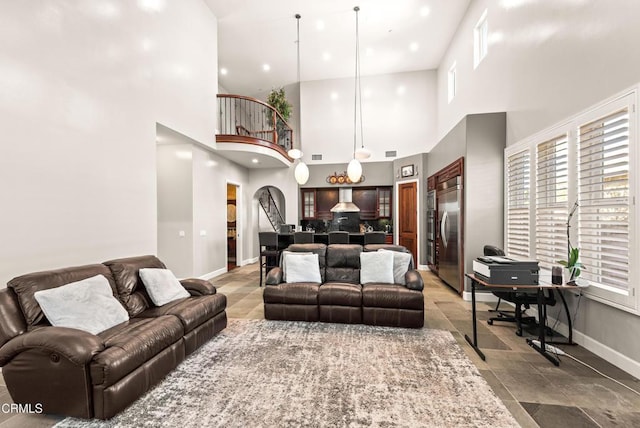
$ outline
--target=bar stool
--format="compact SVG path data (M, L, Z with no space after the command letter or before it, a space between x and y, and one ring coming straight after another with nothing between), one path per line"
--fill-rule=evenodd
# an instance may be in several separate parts
M261 288L263 281L263 269L264 271L264 277L272 267L278 267L280 252L278 248L278 234L275 232L259 232L259 242L260 252L259 259L260 281L259 285Z
M384 244L386 236L385 232L366 232L364 235L364 244Z
M343 231L333 231L328 233L328 243L331 244L348 244L349 242L349 232Z
M294 235L294 242L295 244L306 243L313 243L314 237L314 232L295 232Z

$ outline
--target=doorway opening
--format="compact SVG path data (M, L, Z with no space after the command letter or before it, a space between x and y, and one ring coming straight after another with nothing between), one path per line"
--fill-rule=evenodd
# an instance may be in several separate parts
M238 204L238 190L239 186L231 183L227 183L227 270L230 271L234 269L240 265L238 261L238 230L237 226Z

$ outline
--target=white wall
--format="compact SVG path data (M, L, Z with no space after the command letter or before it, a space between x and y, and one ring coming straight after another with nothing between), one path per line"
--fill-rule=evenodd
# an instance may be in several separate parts
M217 30L215 17L202 1L159 2L159 10L144 9L139 2L120 0L102 2L41 0L37 2L0 2L0 127L3 133L0 157L0 199L2 203L0 233L3 242L0 251L0 284L4 285L13 276L37 270L104 261L109 258L156 253L156 122L161 122L203 143L214 144L217 80Z
M640 56L635 53L635 41L640 40L640 27L638 23L640 4L637 0L619 0L615 2L600 0L517 1L513 0L473 0L438 70L438 140L442 137L467 114L507 111L507 145L513 144L640 81ZM490 40L488 56L482 61L477 69L473 70L473 28L485 9L487 9ZM457 65L458 94L449 105L447 97L447 73L454 60Z
M421 71L362 77L364 141L366 147L373 152L370 161L390 161L385 156L385 151L396 150L398 158L428 151L436 142L436 71ZM354 78L349 78L302 82L300 98L303 160L311 165L317 163L348 163L353 156L354 110ZM317 153L323 155L323 161L311 161L311 155ZM358 148L360 145L360 135L358 131ZM332 100L332 93L336 98Z
M537 132L547 128L637 83L640 79L640 56L636 53L635 42L640 39L640 26L636 23L640 12L640 2L633 0L620 0L613 2L603 0L585 1L577 0L539 1L475 0L471 4L438 71L438 135L443 136L466 114L501 111L507 111L507 145L513 144ZM583 297L578 309L577 298L569 297L570 312L576 316L575 331L578 342L635 375L640 377L640 342L629 339L630 332L640 331L640 317ZM483 11L487 9L491 43L488 55L477 69L473 70L473 39L472 30ZM449 104L447 100L447 71L455 60L457 65L459 88L457 97ZM558 315L564 322L564 316L560 307Z

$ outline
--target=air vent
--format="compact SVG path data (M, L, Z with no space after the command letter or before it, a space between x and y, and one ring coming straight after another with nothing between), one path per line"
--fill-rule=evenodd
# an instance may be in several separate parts
M385 153L385 157L389 158L390 157L396 157L397 155L397 151L386 151Z
M316 161L317 160L322 160L323 156L322 154L312 154L312 160Z

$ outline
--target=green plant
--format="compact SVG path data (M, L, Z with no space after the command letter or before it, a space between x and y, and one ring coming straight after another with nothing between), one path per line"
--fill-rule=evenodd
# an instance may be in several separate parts
M569 269L571 276L569 281L576 279L581 274L581 270L586 270L583 264L579 261L579 257L580 249L578 248L571 247L569 252L569 256L568 260L561 260L556 262L558 263L568 269Z
M280 88L272 89L267 98L267 103L273 107L282 117L286 122L290 118L292 110L292 105L287 101L285 93L284 88ZM267 116L270 117L270 115Z

